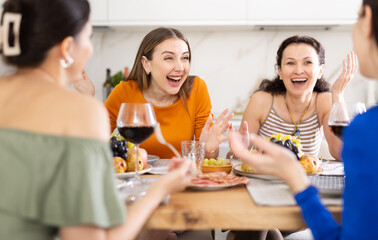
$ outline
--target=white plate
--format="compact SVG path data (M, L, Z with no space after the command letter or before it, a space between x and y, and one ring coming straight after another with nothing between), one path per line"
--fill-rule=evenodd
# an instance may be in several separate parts
M232 184L216 185L204 186L202 187L194 185L189 185L188 188L193 190L197 190L210 191L219 190L235 186L244 184L242 183L234 183Z
M282 183L282 180L274 176L268 175L258 174L254 173L246 172L241 169L241 165L243 164L236 164L238 165L234 165L233 170L236 175L246 176L247 177L260 179L272 181L281 181Z
M117 183L117 185L116 185L118 189L123 187L126 186L126 181L121 179L116 179Z
M148 155L148 157L147 162L150 163L154 162L159 159L159 156L153 155Z
M134 176L135 174L135 172L127 172L123 173L116 173L117 177L122 178L129 178ZM148 172L151 171L152 167L150 164L147 164L144 168L143 170L137 172L140 174L140 175Z

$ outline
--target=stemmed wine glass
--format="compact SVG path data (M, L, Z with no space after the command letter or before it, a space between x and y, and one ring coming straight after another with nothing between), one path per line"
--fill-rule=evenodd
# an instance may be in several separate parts
M332 105L332 108L329 117L328 124L330 129L337 137L341 138L343 133L344 128L347 127L356 115L366 112L366 108L364 103L360 102L347 104L343 102L337 102Z
M122 103L118 114L117 121L117 127L120 134L122 136L127 140L135 144L136 148L135 168L135 172L134 177L129 180L127 184L141 184L137 166L138 166L138 157L139 145L151 136L157 123L155 114L152 105L149 103Z

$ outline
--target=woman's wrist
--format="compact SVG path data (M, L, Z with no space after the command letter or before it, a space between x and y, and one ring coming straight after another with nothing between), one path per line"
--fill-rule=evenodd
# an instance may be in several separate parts
M290 188L291 191L294 195L306 189L310 184L306 174L301 166L295 166L287 173L283 179L287 184Z

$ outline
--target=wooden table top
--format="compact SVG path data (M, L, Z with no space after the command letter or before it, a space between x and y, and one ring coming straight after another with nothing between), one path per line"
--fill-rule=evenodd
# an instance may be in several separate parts
M223 229L246 230L270 229L277 228L281 230L295 230L305 227L304 221L302 220L300 208L296 206L258 206L254 203L245 186L244 185L215 191L203 191L187 190L183 192L172 194L168 205L160 206L156 209L146 224L146 228L157 229L172 229L189 230L212 229L219 228ZM328 208L339 221L342 207L341 206L329 206Z

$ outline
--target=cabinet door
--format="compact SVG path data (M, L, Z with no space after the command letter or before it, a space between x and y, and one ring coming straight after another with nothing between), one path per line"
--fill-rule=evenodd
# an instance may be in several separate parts
M108 1L106 0L89 0L90 5L91 9L91 20L92 24L95 24L99 22L104 22L108 20L108 13L107 15L108 7Z
M248 22L251 24L272 24L283 25L292 24L296 25L317 24L352 24L357 19L359 7L361 6L362 0L248 0Z
M192 21L196 24L207 23L211 23L211 21L228 21L232 22L238 21L242 21L246 22L247 14L247 0L165 0L109 0L109 18L110 22L116 22L118 21L133 24L133 23L159 25L157 24L166 23L174 24L180 22L184 24Z

